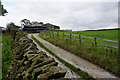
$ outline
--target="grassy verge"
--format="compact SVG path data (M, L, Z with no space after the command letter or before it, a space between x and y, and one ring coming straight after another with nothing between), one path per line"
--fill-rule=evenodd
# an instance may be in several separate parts
M40 35L39 36L44 39L50 42L55 45L67 50L72 53L89 61L100 66L104 69L109 71L119 76L120 75L119 72L119 67L120 65L118 59L119 61L119 56L118 52L114 53L115 50L116 52L116 49L108 48L113 50L113 53L110 53L110 51L107 52L105 51L107 47L98 46L97 50L96 48L93 48L93 46L88 44L82 43L83 44L79 44L79 41L73 40L70 42L69 38L58 37L54 35L54 39L51 35L51 38L49 35L51 34L47 35L44 33L40 33Z
M59 57L45 46L33 36L32 35L32 39L36 42L43 48L47 51L54 56L60 61L72 70L76 73L83 78L87 80L96 80L94 78L87 73L76 67L67 62L61 58Z
M6 78L7 76L7 71L9 66L11 62L11 42L12 38L10 34L8 33L6 33L2 35L2 45L3 43L2 50L2 78Z

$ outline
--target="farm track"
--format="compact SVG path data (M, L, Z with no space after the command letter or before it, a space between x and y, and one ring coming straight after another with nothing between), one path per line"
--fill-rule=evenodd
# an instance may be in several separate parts
M47 53L45 54L55 59L56 62L58 62L58 66L59 66L67 70L67 72L64 78L81 78L81 77L72 71L62 63L59 61L53 56L44 49L41 47L33 40L33 41L37 46L37 48L41 51L43 51ZM31 39L32 39L31 36L33 34L28 34L28 38Z
M77 56L65 50L60 48L60 47L55 46L48 42L40 38L39 38L37 34L33 34L33 36L41 42L49 49L55 53L56 53L56 55L68 62L76 67L77 67L84 71L88 73L95 78L115 78L117 77L107 71L103 69L96 65L92 64L92 63L85 60L84 59Z
M33 34L33 36L41 42L48 48L55 53L56 53L56 55L68 62L76 67L78 67L82 70L88 73L95 78L115 78L117 77L107 71L103 69L96 65L92 64L92 63L85 60L84 59L77 56L65 50L53 45L50 43L40 38L39 38L37 34Z

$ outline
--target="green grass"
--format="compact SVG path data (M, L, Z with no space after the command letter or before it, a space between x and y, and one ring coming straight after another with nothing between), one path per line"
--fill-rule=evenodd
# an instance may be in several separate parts
M63 38L62 36L56 37L58 36L54 35L54 39L51 34L51 33L40 33L40 35L39 36L44 39L50 42L55 45L67 50L72 53L89 61L100 66L105 69L117 75L120 75L118 69L119 71L119 68L120 64L118 64L119 60L118 62L119 58L118 49L108 47L100 46L98 44L97 48L93 48L95 47L90 44L86 44L85 42L82 42L82 44L79 44L79 41L71 39L73 40L70 43L70 39L66 37ZM106 52L106 47L109 50L107 54ZM111 48L113 51L113 53L110 53ZM50 36L51 35L51 38Z
M118 49L117 48L107 47L107 46L97 45L97 49L99 49L102 50L102 53L103 51L105 52L106 51L105 49L108 49L110 51L110 50L113 50L113 54L114 52L118 53ZM95 42L94 39L88 39L88 38L84 38L84 37L82 37L82 40L85 40L85 41L91 41L92 43L87 43L87 42L81 41L82 44L85 45L85 48L86 46L89 46L89 47L96 46L94 45ZM97 43L106 44L106 45L110 45L110 46L118 46L118 43L114 43L114 42L103 41L103 40L96 40ZM79 41L74 39L74 38L79 39L79 37L76 36L72 36L72 39L71 39L73 42L76 42L79 43ZM55 38L58 38L59 37L60 39L63 39L63 35L62 34L59 34L60 36L56 37L57 36L57 33L54 33ZM53 33L52 32L46 33L46 35L50 37L51 36L51 39L53 37ZM64 38L70 39L70 35L64 35ZM45 34L43 36L45 36ZM41 35L42 36L42 34ZM93 44L92 43L93 43Z
M99 43L109 45L113 46L117 46L118 48L118 43L106 41L104 40L98 40L97 38L96 42ZM89 41L93 43L96 41L93 39L82 37L81 36L81 40ZM80 39L79 38L79 36L73 36L72 34L72 38ZM64 33L65 38L66 37L70 37L70 35L65 35ZM59 34L61 37L63 34ZM56 34L57 36L57 33L53 33ZM90 43L89 42L89 44L90 44Z
M11 42L12 38L10 34L8 33L4 34L2 36L2 44L3 42L2 51L2 78L6 78L7 76L7 74L8 68L11 62Z
M72 70L80 76L86 80L96 80L94 78L87 73L83 71L79 68L78 68L67 62L61 58L59 57L45 46L39 41L34 37L32 35L32 39L36 42L43 48L47 51L54 56L60 61Z
M102 31L60 31L62 32L71 34L75 34L80 35L78 34L85 36L95 37L105 39L113 40L117 40L118 42L118 30L106 30Z
M59 31L59 33L62 33L73 34L85 36L93 37L105 39L114 40L118 40L118 30L107 30L105 31ZM98 44L99 43L113 46L117 46L118 48L118 43L114 42L111 42L103 40L97 40L99 39L96 40ZM81 39L86 41L90 41L94 43L94 39L87 38L83 37L81 37ZM71 36L74 38L80 39L78 38L80 37L75 36ZM64 35L67 37L69 37L69 35ZM61 35L63 34L58 34Z

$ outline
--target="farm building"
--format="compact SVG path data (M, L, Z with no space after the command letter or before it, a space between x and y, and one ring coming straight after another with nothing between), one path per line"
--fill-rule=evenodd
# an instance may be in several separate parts
M42 25L45 26L50 30L60 30L60 27L49 23L44 24Z
M30 20L24 19L22 20L21 21L21 26L23 31L28 32L39 32L43 30L60 30L60 27L49 23L43 24L43 22L39 22L35 21L34 22L30 22Z
M47 23L48 24L40 25L42 24L37 24L27 25L23 25L23 31L28 32L36 32L36 33L41 31L44 30L59 30L61 28L58 26L54 25Z
M28 32L36 32L37 33L43 30L48 30L47 27L38 25L24 25L23 31Z

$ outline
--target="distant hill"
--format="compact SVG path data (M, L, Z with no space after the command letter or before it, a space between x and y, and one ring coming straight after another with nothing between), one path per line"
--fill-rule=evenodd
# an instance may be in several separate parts
M120 30L120 28L113 28L111 29L104 29L92 30L84 30L87 31L100 31L111 30Z

